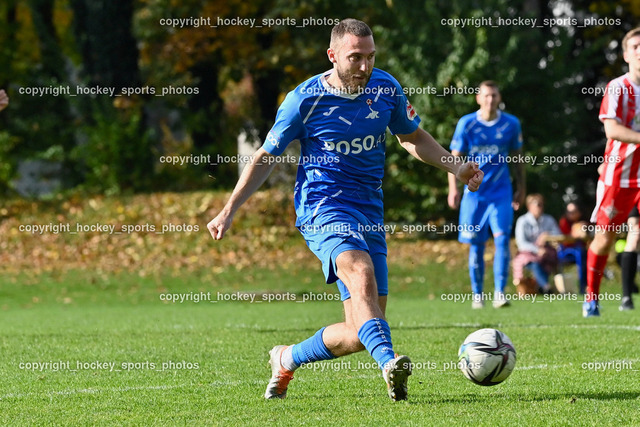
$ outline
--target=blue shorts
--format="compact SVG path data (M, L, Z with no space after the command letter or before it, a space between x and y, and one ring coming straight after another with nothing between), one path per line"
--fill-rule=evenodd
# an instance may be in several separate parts
M349 212L333 209L319 214L310 221L298 227L305 240L308 247L321 261L326 283L332 283L336 282L343 301L350 298L350 294L344 283L337 277L335 260L340 253L350 250L359 250L368 252L373 262L379 297L388 294L388 271L386 261L387 249L383 224L371 221L364 215L355 209Z
M512 201L511 197L507 197L496 200L480 200L476 197L469 197L465 194L461 202L459 220L459 235L458 240L463 243L470 243L474 244L486 242L489 236L489 227L494 236L502 234L510 236L513 222L513 215Z

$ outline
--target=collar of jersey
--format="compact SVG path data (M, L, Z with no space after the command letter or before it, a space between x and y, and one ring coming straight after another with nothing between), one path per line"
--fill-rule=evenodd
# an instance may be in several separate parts
M639 91L640 91L640 86L635 84L631 79L630 73L628 71L624 76L629 82L633 87L633 88L636 93Z
M328 83L326 79L333 71L332 68L321 75L320 80L321 83L326 90L333 95L344 98L352 100L356 99L359 95L359 93L351 94L347 93L332 86Z
M476 117L477 121L483 124L483 125L491 127L498 123L501 117L501 110L497 109L497 116L494 120L490 121L486 121L482 119L480 114L480 110L479 109L476 113Z

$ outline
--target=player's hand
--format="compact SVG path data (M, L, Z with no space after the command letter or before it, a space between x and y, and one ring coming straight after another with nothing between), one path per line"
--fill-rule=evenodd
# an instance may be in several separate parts
M549 235L549 233L547 232L542 232L538 237L536 240L536 245L540 247L544 247L545 246L547 242L547 238Z
M461 197L461 196L460 192L456 190L455 192L450 191L448 195L448 204L451 209L458 209L460 205Z
M484 175L483 171L479 167L477 163L473 162L467 162L459 166L456 174L456 178L466 184L469 191L474 192L478 190L483 179Z
M0 111L4 110L8 105L9 103L9 98L4 90L0 90Z
M226 232L231 226L233 216L224 211L222 211L213 219L207 224L207 228L211 235L214 240L221 240Z
M514 193L513 201L512 204L512 208L516 211L520 209L520 207L524 205L525 199L525 193L524 191L516 190Z

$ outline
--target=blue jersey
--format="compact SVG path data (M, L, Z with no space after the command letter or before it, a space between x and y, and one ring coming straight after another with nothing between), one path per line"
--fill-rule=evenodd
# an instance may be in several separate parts
M331 71L310 78L288 94L278 111L274 125L268 134L263 146L266 151L274 155L281 155L289 143L295 140L300 140L301 153L294 193L298 227L323 211L332 209L345 210L357 209L372 220L382 224L383 210L381 185L384 172L386 128L393 134L409 134L416 130L420 121L398 82L389 74L374 67L368 85L358 93L349 94L331 87L326 80Z
M467 160L477 162L484 173L484 179L478 191L472 193L465 189L465 197L471 197L480 200L494 200L512 196L512 189L509 171L509 160L510 152L522 148L522 138L520 122L516 117L504 112L498 111L498 116L495 120L488 122L482 119L479 112L472 113L464 116L458 122L450 147L451 151L456 150L467 156Z

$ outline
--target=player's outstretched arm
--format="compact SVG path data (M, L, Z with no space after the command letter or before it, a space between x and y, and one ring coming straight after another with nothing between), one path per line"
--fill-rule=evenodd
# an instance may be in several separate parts
M400 143L411 155L424 162L433 165L454 175L458 180L467 185L469 190L473 192L478 190L483 178L484 174L479 168L477 163L473 162L468 162L460 164L460 159L458 159L445 149L428 133L419 128L411 134L400 134L396 135Z
M625 126L614 119L605 119L604 122L605 133L607 138L627 143L640 144L640 132L635 131Z
M254 154L250 163L246 165L230 197L222 211L213 219L208 223L207 227L213 239L218 240L222 239L225 233L230 227L235 213L238 209L264 182L275 166L275 162L271 161L273 156L261 147Z

